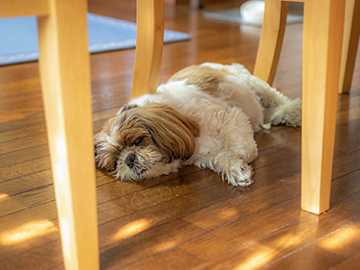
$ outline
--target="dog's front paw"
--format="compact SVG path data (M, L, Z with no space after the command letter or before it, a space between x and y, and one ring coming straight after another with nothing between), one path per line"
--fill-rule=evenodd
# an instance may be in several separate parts
M300 99L296 99L288 102L280 106L274 113L271 120L272 125L275 125L284 124L288 126L295 126L293 127L301 126L302 114L302 103Z
M224 169L222 173L224 180L226 180L231 184L235 186L247 186L253 183L252 177L253 171L250 165L249 165L241 160L237 160L230 166Z
M209 168L222 175L222 179L235 186L248 186L254 182L252 179L253 171L250 165L247 164L241 156L237 153L225 151L218 151L220 152L211 153L203 156L194 162L194 165L205 168Z

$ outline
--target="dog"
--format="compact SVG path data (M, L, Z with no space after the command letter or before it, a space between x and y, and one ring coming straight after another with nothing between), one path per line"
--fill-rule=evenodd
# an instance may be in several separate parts
M254 133L274 125L282 124L296 127L301 125L301 99L292 100L253 75L243 66L239 64L225 65L213 63L206 63L188 67L176 73L164 84L160 85L155 94L147 94L132 100L118 111L117 115L106 122L102 130L94 136L96 168L107 171L117 179L126 180L138 180L155 177L177 171L182 166L193 164L198 167L208 168L222 175L222 179L235 186L247 186L253 183L253 171L250 163L257 157L258 153L257 145L254 139Z

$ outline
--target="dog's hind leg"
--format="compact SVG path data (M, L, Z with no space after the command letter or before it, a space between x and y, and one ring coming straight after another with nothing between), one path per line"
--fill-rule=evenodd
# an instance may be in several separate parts
M288 126L301 126L302 112L302 103L300 99L290 100L289 98L287 101L275 107L271 114L269 115L270 121L272 125L284 124Z
M273 125L284 124L290 126L301 126L302 103L300 99L295 99L293 100L284 95L259 78L253 75L241 65L237 64L232 64L229 68L232 72L246 81L246 82L256 94L259 98L260 102L264 109L264 123L270 123Z
M300 99L292 100L281 93L259 78L251 74L244 66L235 63L231 65L224 65L208 63L203 64L218 69L224 69L245 81L248 86L250 86L251 90L255 92L264 110L264 124L270 123L273 125L284 124L290 126L301 126L301 118L302 104Z

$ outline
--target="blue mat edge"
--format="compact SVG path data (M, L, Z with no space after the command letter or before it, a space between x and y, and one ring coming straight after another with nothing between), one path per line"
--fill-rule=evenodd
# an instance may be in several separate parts
M89 40L89 51L91 53L96 53L135 48L136 44L136 38L134 39L129 39L124 42L112 42L110 43L106 42L102 44L100 43L90 44ZM14 54L7 54L0 55L0 66L15 64L37 61L39 57L38 48L36 51L26 52ZM164 30L164 43L168 43L188 40L193 37L189 34L185 33L171 30ZM121 20L109 17L88 13L88 25L90 19L102 20L108 23L115 24L126 24L126 26L132 28L136 31L136 23ZM91 29L89 29L89 39L91 34ZM32 17L36 18L33 16L29 16Z

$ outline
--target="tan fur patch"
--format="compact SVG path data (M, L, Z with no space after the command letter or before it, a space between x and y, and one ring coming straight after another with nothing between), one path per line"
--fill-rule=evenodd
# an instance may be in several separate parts
M151 103L144 106L133 109L137 119L141 121L148 131L153 141L164 155L168 157L169 160L176 159L180 159L185 160L191 157L195 150L195 137L199 137L200 130L199 125L194 121L182 115L168 105L153 103Z
M225 69L216 69L206 66L193 65L183 69L174 74L168 81L175 81L186 80L187 85L191 84L195 85L202 91L211 95L215 97L219 97L220 93L218 92L218 88L219 84L225 81L225 75L232 75L234 74Z

